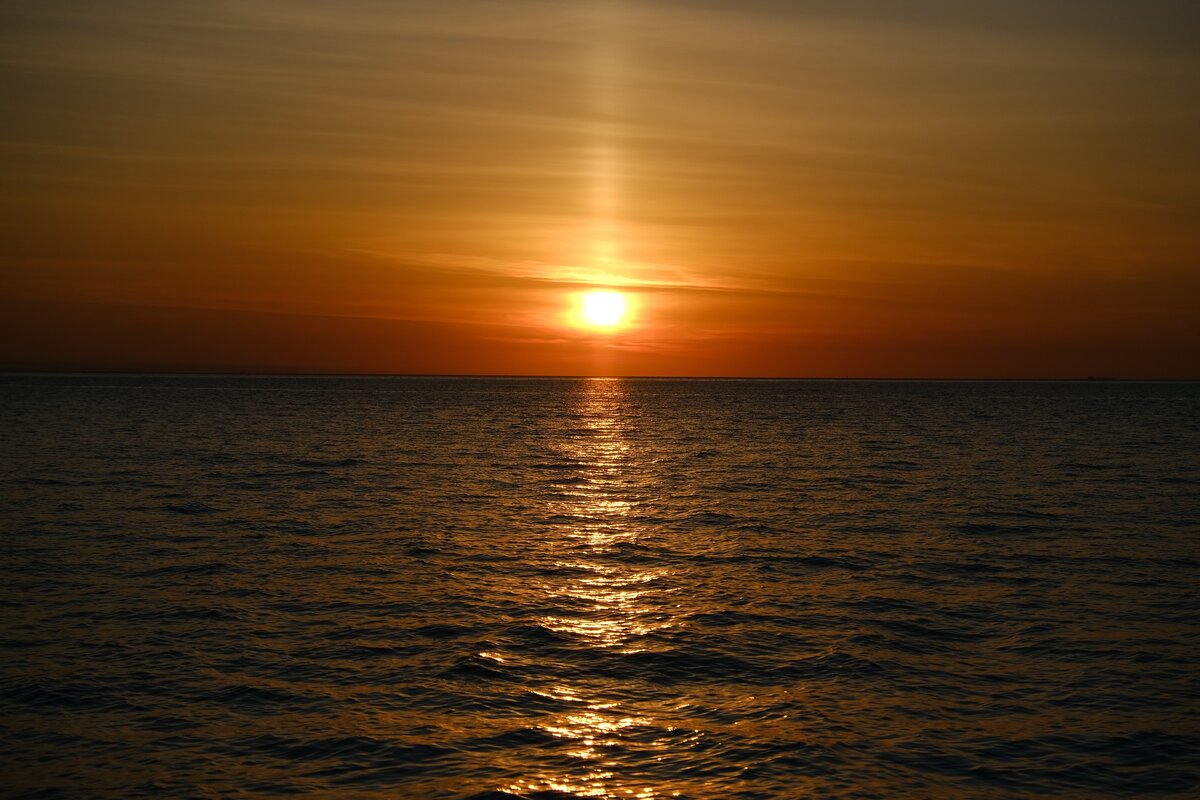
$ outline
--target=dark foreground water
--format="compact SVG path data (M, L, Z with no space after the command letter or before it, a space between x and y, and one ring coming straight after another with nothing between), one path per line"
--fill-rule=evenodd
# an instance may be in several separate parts
M1196 796L1200 783L1200 384L936 383L561 380L29 377L0 377L2 477L0 768L5 797L428 797L955 798Z

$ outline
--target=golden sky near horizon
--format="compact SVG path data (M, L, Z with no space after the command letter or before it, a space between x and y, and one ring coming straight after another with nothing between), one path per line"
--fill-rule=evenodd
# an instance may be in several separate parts
M1194 2L869 0L534 0L185 2L52 0L0 6L2 368L450 373L1004 377L1198 377L1200 340L1200 6ZM621 290L630 314L611 328L580 324L578 294L594 287Z

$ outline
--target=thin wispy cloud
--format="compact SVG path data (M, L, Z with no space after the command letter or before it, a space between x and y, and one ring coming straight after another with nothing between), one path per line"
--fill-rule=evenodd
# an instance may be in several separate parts
M1084 301L1043 292L1045 281L1071 281L1083 297L1120 298L1112 279L1155 274L1166 338L1177 337L1197 254L1194 232L1200 213L1199 57L1189 45L1200 25L1193 3L964 3L639 1L382 3L354 2L118 2L55 2L5 6L0 59L3 267L10 298L69 299L364 314L432 321L546 319L560 292L591 282L656 293L819 297L825 280L846 280L874 299L878 330L944 328L946 323L909 309L897 317L896 264L911 264L900 283L933 296L957 296L997 326L1025 323L992 315L992 274L1025 291L1028 314L1093 322ZM777 312L730 301L704 310L743 335ZM663 301L647 313L661 331L686 331L702 312ZM795 331L811 329L814 311L791 304ZM489 307L487 274L511 280ZM1111 323L1133 336L1146 321L1133 316ZM830 331L839 327L829 311L818 313Z

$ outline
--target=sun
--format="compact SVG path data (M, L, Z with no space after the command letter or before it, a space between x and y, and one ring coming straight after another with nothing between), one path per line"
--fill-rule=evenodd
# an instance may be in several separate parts
M624 294L610 290L594 290L583 293L580 297L579 315L582 323L590 327L606 329L618 326L625 320L629 309L629 304Z

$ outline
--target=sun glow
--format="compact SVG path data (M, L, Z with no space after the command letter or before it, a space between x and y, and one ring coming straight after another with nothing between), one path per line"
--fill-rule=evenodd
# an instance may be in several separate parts
M579 299L578 318L583 325L594 328L611 329L625 322L628 315L629 303L625 295L619 292L608 290L594 290L582 294Z

